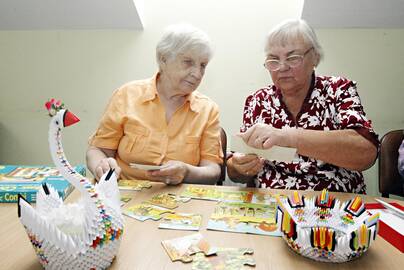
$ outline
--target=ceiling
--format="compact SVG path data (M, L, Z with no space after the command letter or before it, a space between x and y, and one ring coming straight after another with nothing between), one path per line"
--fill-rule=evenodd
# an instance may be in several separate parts
M0 30L46 30L69 29L143 29L142 13L143 0L0 0Z
M315 28L404 28L404 0L305 0L302 14L302 18L306 20L309 24Z
M144 28L142 13L145 0L0 0L0 30L46 30L69 29L125 29L140 30ZM305 0L301 17L315 28L404 28L404 0Z

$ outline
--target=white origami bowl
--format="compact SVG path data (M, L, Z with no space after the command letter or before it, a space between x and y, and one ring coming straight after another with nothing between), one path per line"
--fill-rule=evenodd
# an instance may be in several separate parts
M357 258L367 251L373 241L375 240L377 233L379 214L372 215L366 211L364 203L360 197L357 197L341 204L339 200L334 198L325 189L320 195L309 199L299 195L296 191L289 197L278 197L278 204L277 219L281 224L281 229L283 236L290 248L301 255L317 261L342 263Z

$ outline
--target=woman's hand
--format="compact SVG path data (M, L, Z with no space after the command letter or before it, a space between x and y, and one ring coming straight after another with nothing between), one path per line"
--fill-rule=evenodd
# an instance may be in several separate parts
M258 123L253 126L243 133L239 133L238 135L243 138L244 142L248 145L255 148L262 149L268 149L275 145L287 147L297 148L297 135L298 129L286 127L282 129L278 129L262 123Z
M111 157L107 157L100 160L100 161L95 168L95 176L97 180L99 180L103 174L104 174L110 170L110 169L114 169L118 179L121 172L121 169L118 165L115 159Z
M264 163L264 159L259 157L258 156L254 154L250 154L234 153L232 157L232 163L233 167L236 171L238 173L245 176L251 177L257 175L263 168Z
M179 161L171 160L164 164L164 168L158 170L150 171L147 172L147 175L151 180L163 182L167 184L168 185L177 185L183 182L183 181L186 177L188 172L188 168L186 163Z

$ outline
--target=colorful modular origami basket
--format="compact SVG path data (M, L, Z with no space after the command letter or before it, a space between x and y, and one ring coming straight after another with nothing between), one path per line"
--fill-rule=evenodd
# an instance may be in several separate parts
M94 185L88 180L74 170L65 157L61 141L62 129L79 121L76 116L63 108L65 106L59 101L51 100L45 104L52 118L49 127L49 141L50 151L54 162L60 172L81 194L81 199L78 203L65 204L51 185L44 184L37 194L37 203L35 209L20 195L18 202L18 214L32 244L39 260L45 269L105 269L110 266L119 249L123 227L123 219L120 207L120 197L115 172L111 170L103 175L98 183Z
M278 203L277 220L281 222L281 229L283 236L290 248L299 254L317 261L342 263L357 258L367 251L373 241L375 240L377 233L379 214L372 215L366 211L364 203L360 196L341 204L339 200L334 198L324 189L320 195L309 199L299 195L296 190L292 196L284 198L278 198Z

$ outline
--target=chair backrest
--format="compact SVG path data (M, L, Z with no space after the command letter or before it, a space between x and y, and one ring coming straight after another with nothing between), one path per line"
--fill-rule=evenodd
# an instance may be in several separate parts
M220 131L221 144L223 153L223 162L221 166L221 172L219 180L217 181L217 185L223 185L226 175L226 162L227 140L227 136L225 131L221 126Z
M404 137L403 129L398 130L394 130L387 133L382 137L380 146L379 161L379 191L383 197L389 197L389 194L392 194L400 196L404 196L404 192L403 183L398 171L398 150Z

